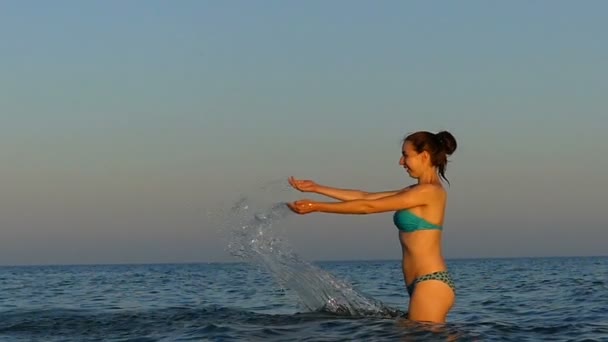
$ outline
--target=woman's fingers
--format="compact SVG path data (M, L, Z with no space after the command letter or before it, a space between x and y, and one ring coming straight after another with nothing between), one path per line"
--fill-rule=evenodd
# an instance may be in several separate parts
M287 206L294 212L299 214L303 213L301 211L301 208L298 206L297 201L292 203L287 203Z
M302 191L302 181L296 179L292 176L290 177L289 177L288 181L292 187L298 190Z
M297 181L292 175L288 180L290 184L294 187L297 187Z
M299 200L291 203L287 203L287 206L293 211L299 214L306 214L310 212L312 212L312 202L309 200Z

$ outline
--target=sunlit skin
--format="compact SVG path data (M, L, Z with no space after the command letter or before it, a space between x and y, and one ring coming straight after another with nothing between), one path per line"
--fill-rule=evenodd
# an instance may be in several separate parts
M417 183L399 190L380 192L366 192L358 190L339 189L321 185L309 180L300 180L293 177L288 178L291 186L300 191L318 193L341 201L338 202L322 202L303 199L287 204L291 210L299 214L307 214L317 212L343 214L371 214L408 209L413 213L435 224L443 225L447 194L440 180L437 168L431 164L431 155L425 151L418 153L407 140L402 147L402 154L399 163L412 178L416 179ZM422 275L447 269L441 250L441 230L421 230L407 233L399 230L399 239L403 252L402 265L405 283L409 284L416 278ZM448 285L438 280L427 280L417 284L409 303L408 318L414 321L444 323L448 313L455 301L455 294Z

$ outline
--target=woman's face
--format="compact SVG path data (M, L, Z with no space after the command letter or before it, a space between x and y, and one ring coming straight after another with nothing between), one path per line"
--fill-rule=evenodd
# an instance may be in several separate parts
M424 169L424 166L421 154L417 153L413 146L410 142L406 141L402 147L402 156L400 160L399 164L405 168L408 173L411 177L415 178L419 177Z

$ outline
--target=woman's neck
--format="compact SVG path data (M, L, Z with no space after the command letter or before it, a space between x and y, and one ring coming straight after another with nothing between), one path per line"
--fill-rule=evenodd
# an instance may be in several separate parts
M419 177L418 178L418 184L441 184L441 182L438 174L434 167L430 169Z

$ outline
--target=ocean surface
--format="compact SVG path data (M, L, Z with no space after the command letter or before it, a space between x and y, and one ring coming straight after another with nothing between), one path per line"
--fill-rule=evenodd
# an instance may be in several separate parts
M0 267L0 341L220 341L337 341L346 340L379 341L608 341L608 257L578 258L488 259L447 260L458 287L458 299L445 325L433 327L412 323L399 316L407 307L408 298L404 289L399 261L359 261L314 263L315 267L351 284L353 289L382 303L388 310L361 303L362 313L335 312L325 309L309 310L295 291L280 287L270 272L247 263L215 264L58 266Z
M447 263L457 287L457 300L444 325L414 323L404 318L409 299L404 286L400 260L368 261L313 262L302 260L277 228L290 212L283 204L264 201L259 198L242 197L230 208L217 217L220 226L230 238L226 248L240 263L184 264L35 266L0 266L0 341L608 341L608 257L519 258L511 259L448 259Z

